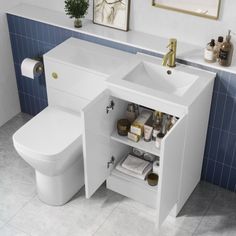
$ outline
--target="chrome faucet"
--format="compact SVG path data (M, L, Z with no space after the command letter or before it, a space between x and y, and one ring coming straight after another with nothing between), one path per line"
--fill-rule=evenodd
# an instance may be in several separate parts
M162 63L163 66L175 67L176 65L176 55L177 43L177 39L171 38L169 41L169 45L166 47L169 48L169 51L164 55Z

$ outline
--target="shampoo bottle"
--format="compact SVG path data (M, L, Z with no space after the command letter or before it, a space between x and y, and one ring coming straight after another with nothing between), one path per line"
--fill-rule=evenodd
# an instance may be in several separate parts
M229 29L228 34L226 37L226 39L221 46L219 54L219 63L221 66L225 66L226 67L231 65L233 52L233 44L231 42L231 32Z

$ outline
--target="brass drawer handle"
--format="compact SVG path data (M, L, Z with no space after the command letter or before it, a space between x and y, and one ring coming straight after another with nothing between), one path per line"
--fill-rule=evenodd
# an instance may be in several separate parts
M52 73L52 78L54 79L58 79L58 74L55 72Z

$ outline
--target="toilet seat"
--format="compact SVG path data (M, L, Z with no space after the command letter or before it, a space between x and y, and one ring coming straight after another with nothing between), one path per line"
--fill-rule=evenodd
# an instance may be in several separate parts
M49 106L18 130L13 136L13 141L16 148L24 153L37 159L48 161L56 161L62 157L65 150L69 148L74 142L81 138L82 131L82 127L80 114L75 114L57 107L51 107Z

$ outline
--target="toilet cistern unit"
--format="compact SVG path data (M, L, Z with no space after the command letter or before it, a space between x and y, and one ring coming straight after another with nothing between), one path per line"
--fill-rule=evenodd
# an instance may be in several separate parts
M50 205L63 205L75 195L84 184L84 176L82 134L83 126L80 113L82 109L100 93L105 87L105 81L117 67L121 66L131 55L120 51L76 39L71 38L44 55L44 61L48 100L48 107L33 118L16 132L13 136L13 142L15 148L21 157L35 169L37 190L39 198L44 202Z

